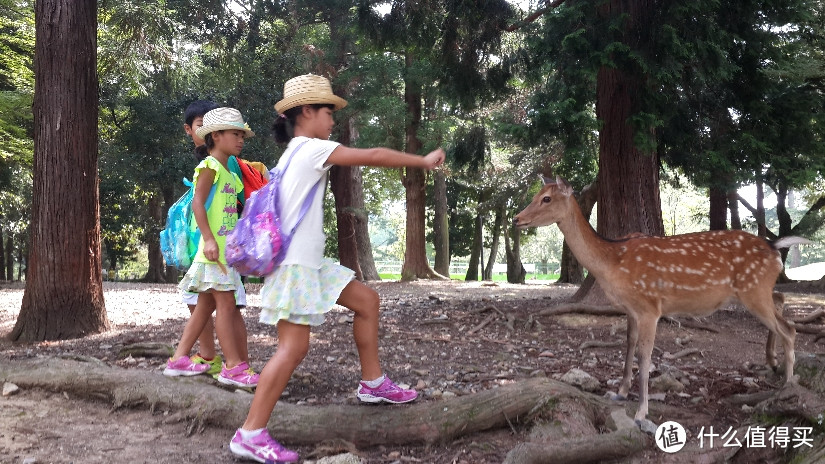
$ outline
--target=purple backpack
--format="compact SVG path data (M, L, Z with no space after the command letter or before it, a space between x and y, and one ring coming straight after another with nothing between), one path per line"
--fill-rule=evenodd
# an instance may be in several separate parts
M238 271L241 275L254 276L263 276L268 274L283 261L293 234L309 209L318 187L325 178L324 176L314 185L302 205L297 222L288 235L282 230L279 200L279 184L293 157L307 141L305 141L292 151L282 171L274 167L270 172L271 180L250 196L244 207L242 215L235 227L227 237L225 252L227 263Z

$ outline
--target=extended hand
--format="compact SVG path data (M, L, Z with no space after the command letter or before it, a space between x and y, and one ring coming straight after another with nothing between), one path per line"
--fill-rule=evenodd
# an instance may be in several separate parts
M427 154L424 158L425 164L425 169L431 170L439 166L444 162L446 155L443 149L439 148Z

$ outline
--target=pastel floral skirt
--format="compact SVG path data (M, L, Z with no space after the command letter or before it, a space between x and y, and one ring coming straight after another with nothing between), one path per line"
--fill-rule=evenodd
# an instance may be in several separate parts
M210 290L236 292L239 288L243 288L240 274L233 268L225 265L223 269L216 263L195 262L191 266L183 278L178 286L181 292L186 293L201 293Z
M327 258L323 258L320 269L298 265L284 265L277 267L273 273L267 276L261 291L262 309L259 322L275 325L281 320L302 325L318 326L324 322L326 313L330 311L344 289L354 277L353 271Z

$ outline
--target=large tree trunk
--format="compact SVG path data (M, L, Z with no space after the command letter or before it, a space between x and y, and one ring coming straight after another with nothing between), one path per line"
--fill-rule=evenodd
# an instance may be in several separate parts
M161 283L166 282L167 276L165 263L160 249L159 234L153 231L146 236L148 259L148 267L147 274L143 277L144 282ZM161 195L156 193L151 195L148 204L148 208L150 216L150 220L152 224L164 224L164 207ZM117 269L113 263L112 268Z
M402 180L406 193L406 243L404 262L402 266L402 281L408 281L420 278L430 279L435 278L445 278L433 270L430 266L426 255L425 240L425 224L426 176L424 170L417 168L405 168ZM407 110L405 127L406 139L405 151L417 155L422 146L418 136L418 130L420 125L422 112L422 100L421 85L413 74L414 58L408 52L405 57L405 83L404 98Z
M709 230L727 230L727 215L728 205L727 192L723 189L712 187L709 190Z
M449 269L451 259L449 241L449 221L447 195L446 175L440 170L433 171L434 195L434 221L433 225L434 239L435 263L434 270L441 275L446 276L450 276Z
M660 236L664 235L659 188L659 163L657 151L653 148L643 152L636 145L637 130L650 138L656 137L653 127L633 128L632 117L642 111L642 94L646 91L644 70L638 69L622 69L605 65L600 68L597 75L596 92L596 115L601 124L599 135L599 170L598 175L599 191L597 205L597 231L605 238L616 238L635 233ZM652 1L637 1L609 0L600 7L599 13L607 21L615 22L623 17L623 27L620 40L631 49L644 53L650 45L650 38L647 32L651 16L656 8ZM594 278L589 275L573 299L577 301L600 304L606 300L600 286L591 282Z
M35 30L34 158L31 232L27 278L21 309L10 338L17 341L37 341L74 338L104 331L109 327L102 290L97 131L98 117L98 85L96 63L97 0L37 0L35 7Z

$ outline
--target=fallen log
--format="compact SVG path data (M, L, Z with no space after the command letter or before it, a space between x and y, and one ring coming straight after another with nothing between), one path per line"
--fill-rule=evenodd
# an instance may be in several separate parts
M382 407L362 405L343 405L299 406L279 401L268 425L271 431L283 441L294 445L313 444L327 440L342 439L361 447L423 443L444 443L461 436L529 421L536 414L565 398L607 405L607 400L578 390L570 385L544 378L536 378L464 396L437 401L421 401L409 405ZM250 394L227 391L216 387L206 376L183 378L165 378L160 372L113 367L97 363L51 357L13 360L0 364L0 382L11 382L22 388L35 388L56 392L63 392L80 398L108 402L113 409L144 407L155 413L167 413L179 420L190 421L190 434L208 425L232 430L244 422L252 398Z

